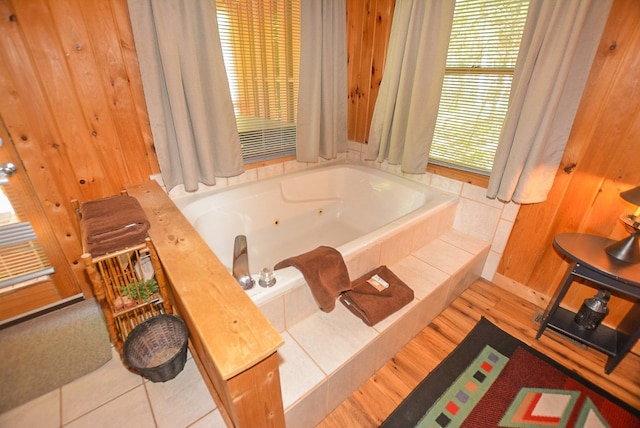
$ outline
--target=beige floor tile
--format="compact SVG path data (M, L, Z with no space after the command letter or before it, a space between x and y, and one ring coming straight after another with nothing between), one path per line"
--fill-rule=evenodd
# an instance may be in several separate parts
M60 410L60 389L56 389L7 412L0 414L0 428L31 428L35 427L42 428L48 428L59 427L61 419Z
M115 349L112 359L99 369L80 378L62 387L62 418L64 424L84 414L142 384L142 377L131 372L125 367Z
M175 378L165 382L157 382L145 381L145 385L158 428L166 428L185 427L194 421L213 411L216 406L199 372L194 360L190 358L186 363L184 368Z
M144 387L141 385L99 407L66 425L65 428L120 428L125 427L148 428L155 428L154 420Z
M188 427L191 428L228 428L224 421L218 409L216 409L194 423Z

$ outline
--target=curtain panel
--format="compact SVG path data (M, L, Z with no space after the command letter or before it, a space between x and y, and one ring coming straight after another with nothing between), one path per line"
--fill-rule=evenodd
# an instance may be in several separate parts
M563 154L598 44L612 4L612 0L531 0L513 80L509 108L500 138L486 196L506 202L537 203L545 200L550 190Z
M208 0L129 0L128 4L152 132L164 183L168 191L181 183L188 192L197 190L199 182L209 185L215 184L216 176L226 177L241 174L244 170L240 142L219 38L215 6L215 2Z
M297 160L301 162L317 162L319 157L330 159L336 158L338 153L347 151L347 109L348 97L347 64L346 11L346 0L301 0L301 36L296 148Z
M390 164L400 164L403 172L410 173L425 173L436 123L441 91L445 73L447 53L452 25L455 1L402 0L397 2L395 7L386 61L382 80L371 123L365 159L381 162L387 159Z

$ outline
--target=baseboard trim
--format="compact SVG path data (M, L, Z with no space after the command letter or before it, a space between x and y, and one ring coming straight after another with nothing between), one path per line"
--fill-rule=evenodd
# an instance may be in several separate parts
M492 282L501 288L543 309L544 310L547 306L550 300L550 297L535 290L519 282L509 278L496 272Z

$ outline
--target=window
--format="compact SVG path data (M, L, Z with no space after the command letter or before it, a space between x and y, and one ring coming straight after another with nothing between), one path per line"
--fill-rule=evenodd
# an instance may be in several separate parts
M528 1L516 0L456 0L453 25L447 59L446 70L434 137L430 153L430 162L488 175L492 168L494 156L507 110L512 79L528 9Z
M216 4L221 42L242 148L244 163L250 163L295 154L299 56L299 0L217 0Z

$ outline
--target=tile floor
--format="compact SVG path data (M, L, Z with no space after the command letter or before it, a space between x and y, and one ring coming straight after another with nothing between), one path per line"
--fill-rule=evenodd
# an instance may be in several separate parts
M113 358L101 368L78 379L62 387L0 415L0 428L51 428L55 427L84 428L120 427L153 428L205 428L226 427L222 418L193 360L190 355L182 372L172 380L162 383L151 382L126 370L115 350Z

